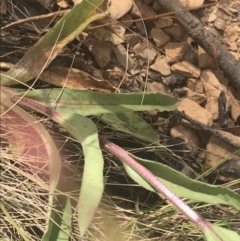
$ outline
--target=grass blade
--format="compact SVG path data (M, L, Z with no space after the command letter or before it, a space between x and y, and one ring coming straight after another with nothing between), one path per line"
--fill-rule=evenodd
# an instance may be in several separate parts
M91 0L91 2L83 1L79 4L78 4L69 12L55 25L51 31L50 31L33 46L14 67L7 72L3 74L0 73L1 80L0 85L4 85L19 84L14 80L16 79L21 82L24 83L35 77L39 76L39 71L47 67L62 49L63 47L71 41L78 35L92 22L98 19L105 17L107 15L104 13L96 14L95 10L102 4L103 0Z
M105 113L123 113L131 111L144 111L148 110L157 109L160 111L171 111L177 108L178 104L178 100L176 98L158 93L154 94L145 94L143 103L141 104L143 94L141 93L124 94L108 93L100 93L92 91L88 91L65 89L63 90L55 88L57 89L46 89L30 91L27 93L26 97L42 102L45 106L50 108L55 107L55 110L61 112L67 112L71 111L80 114L84 116L91 115L99 115Z

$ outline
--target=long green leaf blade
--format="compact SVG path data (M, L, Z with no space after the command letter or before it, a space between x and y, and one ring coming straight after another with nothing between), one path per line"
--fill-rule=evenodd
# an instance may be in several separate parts
M14 80L16 79L21 82L24 83L38 76L40 71L47 67L51 62L54 59L64 46L74 39L78 35L92 22L98 19L105 17L106 13L95 14L95 10L103 3L103 0L97 0L85 1L85 0L78 4L68 13L55 25L51 31L50 31L33 46L13 68L7 72L3 74L0 73L1 80L0 85L4 85L19 84Z
M102 153L99 145L98 134L97 129L94 123L89 119L80 115L76 114L70 112L69 114L65 113L57 113L52 116L53 120L60 124L64 128L74 137L82 144L85 161L84 170L82 179L82 183L80 191L80 195L78 205L78 220L81 237L84 235L91 221L100 202L103 192L104 187L103 168L103 162L104 164Z
M213 228L215 229L216 233L218 233L221 238L225 241L235 241L240 240L240 235L239 235L235 232L218 226L215 224L213 224ZM204 236L207 241L215 241L216 239L216 237L213 233L208 230L204 232Z
M112 94L93 92L95 91L87 91L64 89L63 91L60 89L45 89L43 90L39 90L29 91L26 97L39 101L47 107L53 108L57 111L62 113L64 112L68 113L70 111L80 114L84 116L93 115L99 115L105 113L117 113L133 111L144 111L148 110L157 109L160 111L171 111L177 108L178 104L178 100L176 98L158 93L154 94L145 94L143 102L141 106L142 97L143 93L122 94L118 94L112 93Z
M50 217L50 221L46 231L42 239L42 241L68 241L71 236L72 218L72 208L70 199L67 196L61 195L62 196L54 197L53 204L51 210Z
M65 115L64 117L65 121L61 123L64 128L78 140L80 141L83 148L85 162L79 201L78 206L78 218L80 233L82 237L84 235L91 221L100 202L103 192L104 187L103 168L103 163L104 163L101 150L99 145L98 134L97 129L94 123L88 118L75 114L70 114L67 119Z
M134 156L135 159L155 175L174 193L178 196L183 198L187 198L192 200L214 204L221 204L230 205L234 207L238 210L240 210L240 195L229 189L225 187L212 185L208 184L195 180L189 178L169 167L160 163L139 158ZM125 168L127 172L134 180L145 188L151 191L154 191L152 187L137 173L133 169L126 165L125 164Z

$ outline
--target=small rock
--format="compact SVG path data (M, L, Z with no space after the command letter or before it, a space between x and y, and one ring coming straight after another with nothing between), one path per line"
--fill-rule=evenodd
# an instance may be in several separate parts
M158 11L161 9L161 5L156 1L154 1L152 5L153 10L157 12Z
M179 0L179 1L185 8L190 9L197 9L203 5L204 1L205 0L187 0L189 1L183 0Z
M206 148L206 158L205 165L204 169L206 170L212 167L215 167L220 161L229 157L230 155L232 159L233 158L236 157L238 160L240 157L240 152L236 152L236 149L218 138L212 135L212 137L210 138ZM230 133L219 130L219 132L234 142L240 144L240 137L234 135Z
M110 55L113 47L111 42L105 41L107 42L101 42L95 39L93 39L87 43L91 44L89 46L89 48L90 50L93 55L95 60L99 66L99 67L104 68L110 61Z
M186 42L168 42L164 47L166 55L166 58L168 63L172 63L177 61L181 59L182 59L184 53L189 46Z
M224 76L223 72L219 71L221 70L215 69L217 70L212 71L215 76L220 83L222 88L225 93L227 93L228 87L229 89L228 83L229 85L229 80Z
M225 24L226 26L225 20L221 19L222 18L217 18L214 23L214 26L219 30L224 30L225 28Z
M180 39L182 36L184 32L184 30L177 24L175 24L170 27L164 28L164 32L175 38L176 40L180 40Z
M203 94L198 93L194 92L188 88L187 87L183 87L183 89L187 91L186 97L194 101L199 104L201 104L207 100L206 96Z
M208 19L209 24L210 23L215 21L217 17L218 16L214 13L211 13Z
M197 67L198 67L198 57L194 50L192 48L188 48L185 52L182 58L182 61L186 61Z
M186 146L191 153L195 155L195 153L196 155L198 150L199 144L199 140L197 135L195 131L189 128L186 128L180 125L176 125L171 129L170 134L173 138L178 138L184 141L186 145Z
M197 93L203 94L204 93L203 89L203 85L201 81L202 80L192 78L188 78L187 81L187 87L191 90Z
M147 83L147 92L154 93L160 93L167 94L171 93L171 89L167 86L161 83L159 83L155 81L152 83Z
M228 90L228 93L230 97L231 114L231 116L234 122L238 122L237 121L240 115L240 105L238 101L236 100L231 91L232 90Z
M127 68L127 70L131 69L134 61L133 60L128 54L125 48L122 44L119 44L116 48L115 46L114 52L116 56L118 62L122 67Z
M129 48L131 49L132 48L138 43L140 42L141 38L139 35L135 34L126 34L125 38L128 44L129 44Z
M213 70L208 69L207 70L203 70L201 74L201 80L203 84L204 89L207 96L214 96L218 98L221 91L223 91L223 88L221 84L212 71ZM215 93L217 95L214 95L215 89L216 90L218 90L218 93Z
M147 40L143 40L143 42L141 43L136 44L133 49L133 51L138 59L142 59L144 62L145 63L149 60L150 63L152 63L155 58L157 54L155 50L150 43L148 45Z
M226 40L226 44L229 50L233 51L237 51L238 49L237 43L235 42L228 42L228 39L224 39Z
M184 82L185 81L185 77L184 77L181 75L175 72L172 72L170 76L163 76L162 79L163 83L169 86L170 85L180 84Z
M131 11L131 13L132 15L137 18L152 18L150 17L154 18L157 14L150 6L143 2L140 1L142 0L134 0L135 4L134 3ZM122 2L120 1L119 1L120 3Z
M232 14L222 9L221 6L220 6L217 11L216 14L218 18L228 21L229 17L229 13L230 15Z
M171 66L171 70L176 72L180 74L185 77L190 77L197 78L199 77L201 73L200 69L193 65L188 62L185 61L181 61L176 63Z
M218 99L220 95L221 91L223 91L223 88L219 81L216 77L211 70L203 70L201 76L201 80L203 84L204 88L207 98L207 103L205 107L205 109L209 111L213 116L214 121L215 120L218 119L219 115L219 108Z
M231 13L236 14L239 12L237 9L232 8L228 8L228 9Z
M151 31L151 35L154 41L157 46L157 47L161 47L162 46L168 42L170 41L171 37L164 32L163 30L155 28L154 27Z
M109 6L110 16L114 19L118 19L120 18L127 13L131 9L133 5L133 1L131 0L121 0L123 1L114 0L114 1L112 0L111 3L110 8Z
M150 116L154 116L157 115L158 111L159 110L153 110L155 109L151 110L147 111L147 112Z
M171 74L171 70L169 65L168 65L165 57L163 56L158 56L154 64L150 66L151 69L156 71L160 73L164 76L170 75Z
M154 23L156 27L156 28L160 28L160 29L162 28L169 27L173 25L173 20L169 18L163 18L159 17L158 19L154 21Z
M173 93L173 95L179 98L181 98L186 97L187 93L187 90L186 90L182 88L174 88Z
M126 27L127 28L131 27L133 23L131 20L133 19L131 14L129 13L126 14L119 19L120 22L123 21L122 25Z
M123 77L124 73L124 72L121 68L117 67L112 68L114 69L107 69L104 73L103 77L108 80L114 80L112 81L119 80Z
M160 73L150 69L149 68L148 73L149 77L153 80L162 80L162 75Z
M176 108L180 111L183 111L188 115L194 119L208 126L212 126L213 122L212 114L203 108L195 102L187 98L185 98L180 104L178 108ZM182 121L185 123L191 124L188 121L184 120Z
M238 38L238 33L233 27L229 26L227 26L224 31L224 33L228 41L228 42L232 43L235 42Z
M122 26L119 24L114 24L113 26L112 24L110 28L102 27L104 28L99 28L95 29L92 33L94 37L98 40L102 42L107 41L111 42L115 45L117 46L117 45L122 43L124 42L125 34L126 29ZM88 43L85 44L88 45ZM86 42L88 42L87 40Z
M238 25L234 26L234 29L238 32L240 33L240 26L236 26Z
M162 75L158 72L154 71L150 69L149 68L148 73L149 77L153 80L161 80L162 79Z
M204 49L202 49L199 45L198 48L198 64L199 68L203 69L204 68L216 68L216 64L214 59L207 53L206 53Z

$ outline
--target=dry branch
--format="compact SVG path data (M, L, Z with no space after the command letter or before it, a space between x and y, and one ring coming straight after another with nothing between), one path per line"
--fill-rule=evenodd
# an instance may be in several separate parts
M234 87L240 90L240 62L228 51L226 47L221 44L221 42L205 29L201 22L188 11L180 11L185 9L183 7L178 0L156 0L166 12L176 12L174 16L189 36L217 61L219 66Z

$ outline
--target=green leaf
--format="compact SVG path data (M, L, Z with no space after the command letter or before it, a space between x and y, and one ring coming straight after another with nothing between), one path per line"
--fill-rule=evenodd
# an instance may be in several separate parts
M45 107L40 103L28 98L22 98L21 104L29 107L41 113L46 115L53 120L58 123L70 133L74 137L80 142L83 148L85 159L85 163L83 175L82 180L82 184L80 192L80 196L78 206L78 214L79 228L82 237L87 229L100 202L102 195L104 187L103 168L104 163L102 153L99 145L98 134L97 129L94 123L89 119L85 117L71 112L73 111L65 112L58 112ZM5 92L12 96L14 92L6 90L8 88L3 88ZM56 213L52 212L53 218L57 218ZM52 225L49 229L52 228L53 224ZM62 186L59 184L60 188Z
M64 128L74 137L80 142L83 148L84 158L85 156L85 162L79 201L78 206L78 220L81 237L84 235L91 221L100 202L103 192L104 187L103 168L104 163L101 150L99 144L97 129L94 123L89 119L80 115L72 113L67 114L65 113L57 113L53 116L53 120L57 122Z
M100 117L103 122L109 125L115 129L131 135L139 139L141 139L150 143L154 143L159 142L158 137L156 133L149 124L136 113L132 112L126 112L124 113L119 113L113 114L115 113L108 114L104 114Z
M236 241L240 240L240 235L239 235L235 232L218 226L214 224L211 226L215 229L216 233L218 233L222 240L227 241ZM211 231L207 230L204 231L204 236L207 241L220 241Z
M87 1L83 1L79 4L78 4L60 20L58 22L50 31L33 46L13 68L7 72L3 74L0 73L0 78L1 80L0 85L5 85L18 84L20 80L23 84L33 78L37 77L40 73L40 71L47 67L62 49L63 47L71 41L78 35L92 22L98 19L105 17L107 13L102 13L96 14L95 11L103 2L103 0L91 0L91 2Z
M66 196L62 195L58 195L60 196L54 197L53 204L51 208L50 218L51 222L49 222L47 229L42 239L42 241L69 241L70 235L71 237L72 216L72 208L70 199Z
M156 176L174 193L180 197L211 204L222 204L229 205L234 207L238 210L240 210L240 195L229 189L225 187L212 185L188 178L188 177L163 164L152 161L141 159L137 157L133 156L137 161L149 170ZM151 191L154 191L152 187L137 173L131 168L125 164L125 168L127 172L131 178L145 188Z
M105 113L123 113L131 111L144 111L148 110L157 109L160 111L171 111L177 108L178 104L178 100L170 96L158 93L154 94L145 94L143 103L141 104L143 93L122 94L110 93L111 94L104 93L100 93L92 91L86 91L67 89L44 89L40 90L29 91L26 96L26 97L42 102L46 107L53 108L61 113L71 111L80 114L84 116L93 115L99 115Z

